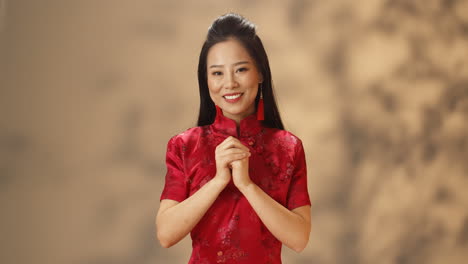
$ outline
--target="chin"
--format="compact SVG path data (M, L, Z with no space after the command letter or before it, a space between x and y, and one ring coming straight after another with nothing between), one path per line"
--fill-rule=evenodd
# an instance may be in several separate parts
M238 115L247 111L247 109L245 109L237 107L231 107L227 106L224 110L223 108L224 111L229 113L232 114Z

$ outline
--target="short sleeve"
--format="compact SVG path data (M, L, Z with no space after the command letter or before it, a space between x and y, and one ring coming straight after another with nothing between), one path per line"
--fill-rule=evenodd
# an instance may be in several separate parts
M308 191L307 182L307 171L306 164L305 155L302 143L299 139L296 147L295 158L294 162L295 166L288 192L286 205L289 210L291 210L301 206L307 205L311 205Z
M181 140L177 140L177 136L170 139L167 145L166 160L166 164L167 170L165 178L165 185L161 195L160 200L169 199L181 202L187 198L188 194L188 186L185 175L183 159L182 152L183 144Z

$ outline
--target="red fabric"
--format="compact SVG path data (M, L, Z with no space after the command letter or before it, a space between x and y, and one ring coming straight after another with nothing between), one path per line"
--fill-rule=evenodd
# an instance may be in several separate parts
M284 130L263 127L254 113L241 121L238 136L235 122L218 112L214 123L210 125L192 128L171 138L168 143L166 160L167 170L165 186L161 195L160 199L172 199L180 202L193 194L216 175L215 155L215 147L230 135L239 138L242 143L249 147L252 154L249 161L249 170L251 179L270 196L290 210L305 205L310 205L310 201L307 188L307 180L305 156L302 141L291 133ZM221 193L200 221L191 232L192 243L193 249L189 264L239 263L267 263L276 264L281 263L281 242L274 237L261 221L247 200L231 181Z

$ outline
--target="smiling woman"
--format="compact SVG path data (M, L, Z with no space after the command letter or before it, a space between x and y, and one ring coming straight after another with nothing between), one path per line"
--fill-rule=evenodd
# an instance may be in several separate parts
M201 51L199 61L198 74L200 97L199 125L173 137L168 142L166 158L167 170L165 185L156 219L157 237L163 247L170 247L190 233L193 243L193 249L189 263L281 263L281 248L283 244L298 252L302 251L308 243L310 228L310 202L307 186L307 174L304 151L301 140L284 129L276 104L272 87L270 67L265 50L253 24L239 15L230 13L220 17L213 22Z
M207 77L210 96L214 103L222 109L224 116L239 122L247 116L255 112L255 106L254 102L258 91L259 84L262 84L262 78L253 60L240 42L235 39L230 39L213 46L208 53L207 60L209 69Z

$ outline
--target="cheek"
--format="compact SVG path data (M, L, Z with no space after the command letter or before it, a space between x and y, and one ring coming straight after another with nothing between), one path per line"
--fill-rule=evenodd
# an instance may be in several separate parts
M259 83L259 79L254 76L252 77L247 80L248 84L248 85L250 88L251 92L256 94L258 89Z
M211 95L211 93L215 94L219 92L220 91L220 87L215 80L211 80L209 79L207 80L208 88Z
M212 101L216 104L218 104L219 98L220 89L218 88L217 87L212 81L210 83L210 80L207 80L209 94Z
M246 78L244 80L250 87L258 85L258 84L260 81L260 80L259 76L257 72L252 72L248 75L244 77Z

